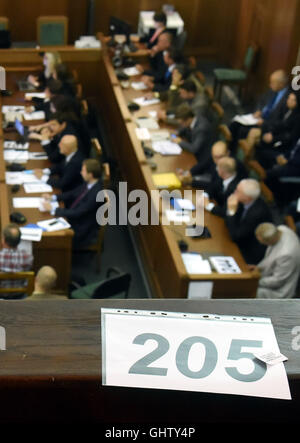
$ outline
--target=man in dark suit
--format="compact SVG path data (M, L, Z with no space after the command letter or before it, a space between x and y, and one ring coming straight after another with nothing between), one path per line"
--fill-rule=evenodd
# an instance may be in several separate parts
M66 135L73 135L78 138L78 132L75 128L74 124L70 121L68 119L66 115L61 113L56 113L52 115L51 120L47 124L41 131L41 133L36 133L34 132L29 135L29 139L40 140L41 144L47 155L50 162L53 163L57 163L61 162L64 158L59 149L59 144L62 138Z
M277 165L267 171L267 176L265 182L270 188L273 192L278 200L279 204L283 203L287 200L289 195L292 200L293 196L293 193L289 193L288 188L282 185L279 180L282 177L300 177L300 137L290 152L286 157L281 154L276 159ZM295 192L295 185L293 190Z
M37 177L55 188L59 189L63 192L68 191L73 189L82 183L81 169L84 156L78 148L77 138L73 135L65 135L61 140L59 144L60 153L64 156L64 160L48 169L41 170L39 169L35 170L35 174Z
M227 200L227 207L225 219L229 232L233 241L237 243L247 263L252 264L257 264L263 257L265 253L265 247L256 239L255 232L256 227L261 223L266 222L272 222L272 216L269 208L262 198L260 198L260 187L259 182L253 179L243 179L237 186L234 193L229 196Z
M195 155L199 163L204 169L209 166L211 158L210 159L211 146L215 139L215 135L211 124L202 114L196 114L188 105L184 104L179 107L176 113L176 117L179 122L180 127L178 133L178 137L174 141L178 143L181 148Z
M48 194L43 195L45 200L43 204L45 210L58 217L66 217L75 233L73 243L74 247L80 247L87 246L95 242L97 238L99 227L96 218L96 214L99 204L96 200L97 193L102 190L102 185L101 174L102 176L101 166L96 159L85 159L82 164L81 173L84 183L72 190L56 196L52 196ZM65 203L65 208L57 207L57 202L61 201Z
M163 53L163 59L166 66L166 69L163 75L160 79L154 79L154 82L149 76L148 80L147 77L144 81L148 88L155 92L167 91L171 85L172 81L172 73L175 68L177 64L181 63L183 60L182 54L174 48L168 48Z
M218 177L212 182L211 189L209 196L210 199L215 201L215 203L207 201L209 200L205 196L205 209L214 214L223 217L226 215L227 206L226 206L228 197L234 192L237 186L240 181L240 178L237 172L237 168L236 159L229 157L223 157L218 161L216 170L217 170Z
M231 157L231 154L228 148L228 145L223 141L219 140L212 145L211 149L211 153L210 160L209 164L203 164L201 161L196 164L188 171L178 171L179 178L183 184L189 184L196 188L205 190L207 193L211 194L212 190L211 188L216 181L219 182L220 178L217 171L217 165L220 159L227 157ZM247 171L243 163L236 159L236 170L239 181L243 179L248 177Z
M274 118L281 109L285 105L288 94L288 77L285 71L281 70L276 70L270 75L269 84L269 89L265 95L260 100L253 115L257 120L257 124L252 126L245 126L235 121L230 124L229 128L232 134L232 141L231 148L234 153L238 139L248 138L248 142L252 144L256 142L256 139L261 135L260 129L264 122L268 121L269 118ZM251 133L250 133L252 129L256 129Z

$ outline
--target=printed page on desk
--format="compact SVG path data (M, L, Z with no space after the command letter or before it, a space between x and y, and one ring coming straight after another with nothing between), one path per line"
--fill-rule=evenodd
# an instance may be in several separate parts
M254 354L268 350L277 354L280 352L270 318L256 317L243 317L214 314L201 314L111 309L101 309L102 355L102 385L204 392L273 398L290 400L291 396L286 372L283 362L273 365L269 365L258 360Z

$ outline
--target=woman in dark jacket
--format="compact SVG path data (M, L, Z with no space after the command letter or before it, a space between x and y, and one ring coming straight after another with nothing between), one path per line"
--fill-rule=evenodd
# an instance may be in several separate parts
M291 91L286 100L286 106L282 108L281 112L277 115L276 119L272 119L263 125L261 138L260 142L256 148L256 158L263 167L267 169L271 168L276 162L276 156L288 153L293 147L300 135L300 96L295 92Z

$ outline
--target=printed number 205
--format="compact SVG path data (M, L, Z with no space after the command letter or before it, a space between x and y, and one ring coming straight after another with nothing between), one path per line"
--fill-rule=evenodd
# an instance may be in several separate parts
M218 352L214 343L206 337L193 336L184 340L179 346L176 353L176 364L177 368L184 376L195 379L199 379L209 376L214 370L217 364L218 358ZM150 367L149 365L167 353L170 347L169 341L161 335L152 333L144 333L135 337L132 344L143 345L149 340L155 340L158 346L152 351L140 359L131 366L129 370L129 374L136 374L162 376L167 376L168 368L156 367ZM246 340L232 339L227 359L235 361L244 358L249 359L254 363L254 368L252 372L248 374L243 374L235 367L224 367L227 374L234 379L244 382L254 382L261 379L264 375L267 369L266 364L259 362L255 362L253 353L241 351L243 347L252 347L262 348L262 341L254 340ZM191 349L194 344L202 344L205 348L205 358L202 367L197 371L193 371L189 368L188 361L189 354Z

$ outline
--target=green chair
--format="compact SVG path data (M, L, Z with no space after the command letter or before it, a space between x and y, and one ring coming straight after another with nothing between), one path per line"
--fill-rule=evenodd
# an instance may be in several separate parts
M0 28L1 32L3 30L9 30L9 21L7 17L0 17Z
M73 287L74 285L78 289L73 290L70 295L70 299L100 299L113 297L120 298L120 294L123 294L124 298L128 298L128 294L131 281L131 274L120 271L118 268L111 268L107 270L106 279L98 282L83 286L79 286L76 282L72 282ZM110 276L114 273L114 276Z
M248 48L245 56L242 69L214 69L214 93L217 100L221 101L222 89L224 85L239 85L239 95L241 95L241 90L246 84L250 72L254 63L257 52L257 46L254 44L250 44Z
M68 18L63 16L41 16L37 18L37 38L39 46L61 46L67 44L68 34Z

